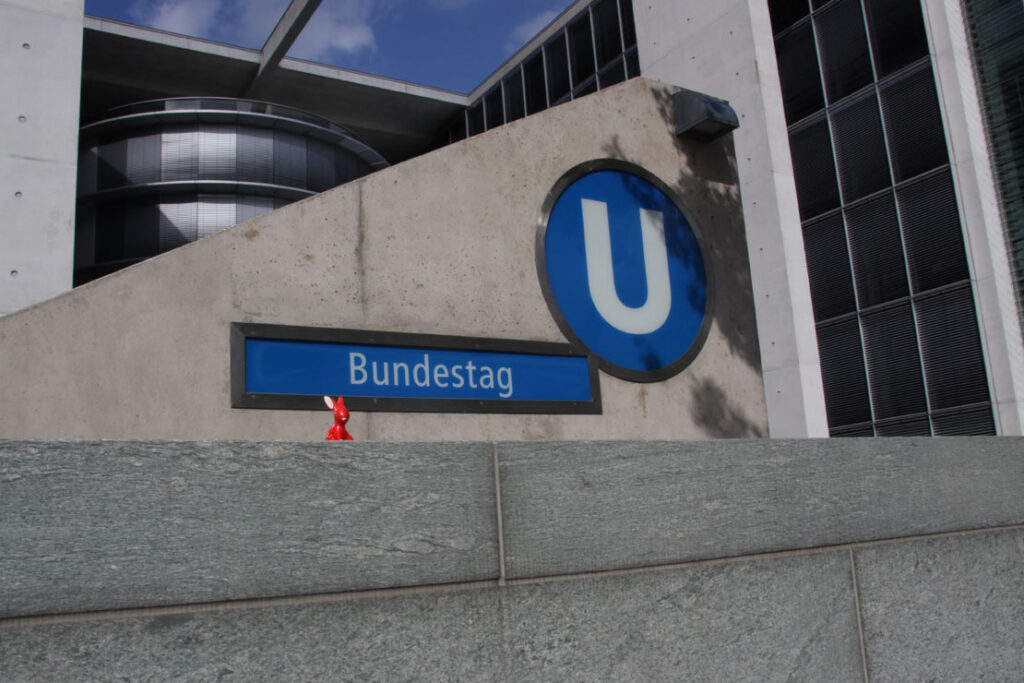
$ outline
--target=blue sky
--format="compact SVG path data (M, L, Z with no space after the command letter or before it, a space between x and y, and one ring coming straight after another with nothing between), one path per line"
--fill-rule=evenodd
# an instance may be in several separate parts
M288 55L464 93L480 83L517 49L568 6L573 0L324 0ZM259 49L290 0L85 0L86 13L252 48Z

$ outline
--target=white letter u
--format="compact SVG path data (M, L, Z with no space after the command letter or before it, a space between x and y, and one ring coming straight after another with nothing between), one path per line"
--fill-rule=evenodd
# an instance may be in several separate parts
M659 211L639 209L647 290L647 299L641 307L631 307L622 303L615 288L607 204L597 200L582 199L585 255L590 294L597 311L610 325L627 334L641 335L653 332L666 323L671 307L671 296L668 257L665 238L663 214Z

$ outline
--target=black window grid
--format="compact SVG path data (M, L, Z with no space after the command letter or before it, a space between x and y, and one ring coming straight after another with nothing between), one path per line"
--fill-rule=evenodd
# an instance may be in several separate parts
M632 0L594 0L578 14L567 21L535 51L503 73L495 85L456 116L443 130L441 143L450 144L508 123L522 117L509 115L508 103L510 98L504 89L515 86L521 89L521 99L526 116L572 100L640 75L638 56L632 18ZM597 26L594 16L597 6L610 2L615 5L618 25L619 51L615 57L602 62L598 52ZM580 70L575 67L569 32L583 23L587 23L591 66L583 70L587 76L577 81L573 75ZM552 98L550 87L551 70L554 66L547 55L555 43L560 43L557 48L564 51L568 89ZM543 106L531 109L529 104L527 64L539 57L543 65Z
M841 388L826 389L830 434L834 436L893 436L918 434L995 433L985 360L981 358L979 333L975 313L973 328L964 331L969 343L975 342L987 401L971 400L949 408L932 405L933 392L923 350L929 345L922 337L918 308L931 298L966 291L974 304L969 272L963 279L922 290L914 290L900 198L901 190L951 172L948 160L913 176L898 179L887 114L884 109L882 91L931 70L930 56L926 55L884 76L879 75L874 45L864 2L857 0L865 33L872 80L834 101L824 97L821 108L789 123L790 137L823 122L827 127L839 204L823 211L801 217L804 228L811 229L837 217L842 222L846 262L854 279L852 290L853 310L827 317L815 317L819 335L834 326L856 322L863 373L868 385L867 404L870 419L851 422L836 422L833 417L845 399L836 394ZM916 363L922 386L923 410L890 416L879 415L878 393L872 380L864 318L900 308L910 313L915 345ZM909 288L905 295L870 305L863 301L857 285L855 261L847 212L888 197L895 203L898 227L900 256ZM856 197L847 197L850 187L844 188L836 147L835 116L871 98L876 105L889 182L884 186ZM817 18L823 12L850 0L813 3L800 18L781 28L774 38L811 27L819 69L821 92L827 91ZM956 219L962 224L956 185L952 182ZM857 358L848 358L845 362L857 365ZM942 143L948 148L944 126ZM800 207L813 206L813 202L804 201ZM964 249L961 229L960 249Z

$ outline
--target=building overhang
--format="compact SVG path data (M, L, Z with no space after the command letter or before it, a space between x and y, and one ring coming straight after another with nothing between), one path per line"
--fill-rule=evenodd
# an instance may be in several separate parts
M242 97L259 71L261 52L86 15L84 22L82 82L82 120L86 123L98 118L109 108L141 100L180 96ZM392 163L416 156L437 147L437 132L470 101L466 95L287 57L260 79L260 99L309 111L348 128Z

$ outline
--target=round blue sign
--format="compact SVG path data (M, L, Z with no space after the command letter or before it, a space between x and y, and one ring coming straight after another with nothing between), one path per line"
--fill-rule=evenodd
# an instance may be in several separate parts
M707 276L698 237L665 185L641 168L619 162L591 162L569 172L556 186L546 205L546 218L538 234L538 268L550 309L567 337L589 349L608 373L634 381L656 381L676 374L692 360L706 336L710 320Z

